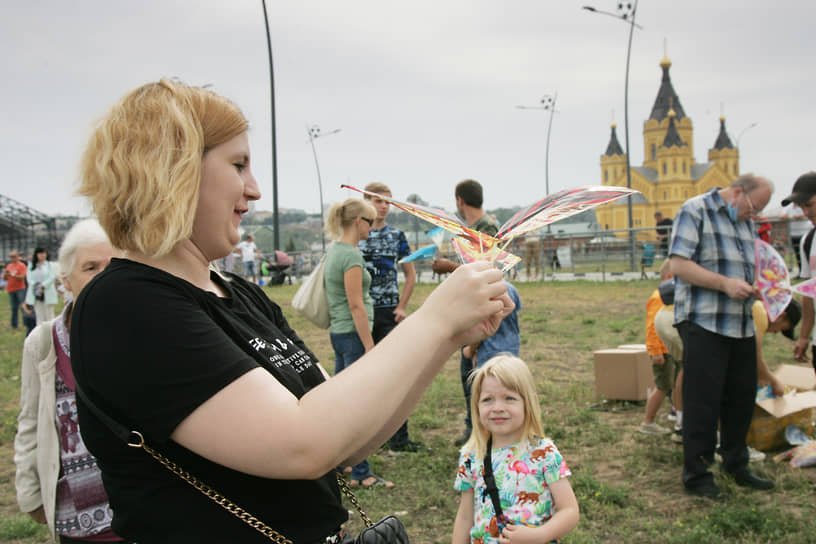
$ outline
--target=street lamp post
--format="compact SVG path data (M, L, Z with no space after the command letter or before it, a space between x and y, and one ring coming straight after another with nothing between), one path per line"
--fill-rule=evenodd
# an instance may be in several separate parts
M749 125L742 130L736 138L735 141L736 147L738 151L740 147L739 143L742 136L749 130L757 126L758 124L759 123L755 122Z
M552 95L544 95L540 101L541 106L525 106L519 105L515 108L522 109L535 109L549 111L549 118L546 142L545 155L545 191L548 196L550 192L549 185L549 150L553 116L554 115L557 96L557 91Z
M272 171L273 214L274 244L274 250L280 249L279 226L279 210L278 199L277 176L276 137L276 113L275 102L273 62L270 31L269 27L266 4L265 0L262 1L267 41L270 82L271 118L271 149Z
M325 253L325 233L324 210L322 188L322 183L316 149L314 143L315 139L340 132L341 129L335 129L329 132L322 133L320 128L316 125L310 126L312 127L307 126L307 132L313 153L317 173L320 205L321 229L321 240L323 253Z
M630 59L633 33L635 27L642 29L642 26L636 24L635 21L637 6L637 0L633 2L619 2L617 9L617 13L613 13L599 10L591 6L583 6L583 9L591 12L614 17L624 21L630 26L626 60L625 83L625 101L624 108L626 159L627 187L631 189L631 172L630 159L629 136L628 93ZM633 228L633 216L631 196L627 196L629 237L630 245L630 267L631 271L635 271L635 238Z

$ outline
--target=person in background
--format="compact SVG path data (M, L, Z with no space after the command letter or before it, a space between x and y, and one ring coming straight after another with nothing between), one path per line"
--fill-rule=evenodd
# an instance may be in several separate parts
M34 307L27 304L23 303L21 307L22 317L22 321L23 325L26 329L26 337L32 332L37 325L36 315Z
M360 241L366 239L377 215L377 211L371 203L357 198L350 198L342 203L336 203L329 209L327 217L327 232L335 241L328 247L324 269L324 279L329 306L331 343L335 353L335 375L341 373L374 347L374 340L371 332L374 318L373 302L370 294L371 278L358 247ZM361 486L367 488L378 486L393 488L395 484L373 474L367 458L352 466L350 481L352 487Z
M379 342L407 317L407 306L416 282L416 274L413 261L401 265L405 280L401 295L399 290L397 262L411 253L410 247L403 231L386 223L391 204L387 201L367 194L363 198L373 205L377 214L374 222L366 238L360 240L358 246L366 263L366 267L371 277L370 293L374 308L374 317L372 335L375 344ZM410 439L407 420L389 440L389 448L393 451L403 451L414 452L423 449L423 445ZM364 190L388 197L393 196L388 185L378 182L367 184Z
M493 236L497 234L499 226L495 219L483 210L483 189L480 183L471 179L466 179L456 185L454 194L457 212L469 228ZM460 375L467 412L463 434L455 440L455 445L460 446L468 440L471 434L472 422L470 418L470 406L467 401L470 397L469 377L474 368L473 358L465 356L463 347L460 358ZM461 265L446 258L437 258L432 263L432 269L435 274L439 275L451 273Z
M161 79L128 92L94 128L80 163L80 194L87 197L113 245L124 250L127 258L116 259L85 288L75 304L71 334L72 364L77 383L85 393L76 400L84 442L99 461L114 513L113 530L141 544L176 542L269 542L271 530L296 543L335 543L343 540L342 526L348 518L334 468L357 463L381 446L408 416L456 348L491 335L512 307L498 271L481 262L462 267L427 297L423 305L369 353L332 378L288 323L280 306L271 301L260 287L234 274L219 275L209 264L230 252L238 242L241 217L261 195L252 170L246 118L233 102L207 89ZM132 447L109 429L105 416L142 433L145 443L218 492L227 502L216 503L140 448ZM227 509L228 502L238 505L256 519L251 526Z
M54 318L54 308L58 301L56 286L56 273L54 265L48 259L48 254L45 248L37 247L33 253L31 263L27 275L28 287L25 298L25 302L29 307L33 306L37 325Z
M26 278L27 268L25 263L20 258L19 251L13 250L9 253L9 263L4 267L3 276L6 282L5 289L9 296L9 300L11 317L11 325L12 329L17 329L19 325L19 319L21 308L25 301L26 291Z
M75 394L75 382L72 368L69 336L73 303L68 302L60 315L53 319L39 324L24 344L21 377L20 411L14 444L15 484L19 507L38 523L47 524L52 538L61 543L88 542L118 542L123 540L111 530L112 513L103 486L100 470L95 459L87 450L79 431ZM106 267L114 252L104 232L96 220L88 219L76 223L66 235L59 251L59 265L65 287L76 297L94 276Z
M811 171L800 176L794 184L792 193L782 201L783 207L795 202L799 206L812 225L816 226L816 171ZM802 297L802 323L793 352L794 358L798 361L804 363L810 360L816 373L816 340L813 344L812 353L809 357L808 348L811 343L811 335L814 331L814 299L809 297ZM801 266L800 278L810 278L816 276L816 242L815 244L812 230L802 238L799 250Z
M756 330L756 352L758 372L758 382L760 386L770 385L772 393L776 396L783 396L785 392L782 383L772 373L764 358L763 351L763 341L766 333L780 333L787 338L794 340L794 329L799 322L802 314L801 305L796 299L791 300L783 313L771 322L766 309L761 300L755 301L752 307L752 314Z
M668 256L668 250L672 232L672 226L673 222L671 218L664 217L661 211L655 211L654 216L656 223L657 239L659 243L659 250L662 255Z
M537 281L540 276L540 265L542 249L542 243L541 236L535 231L524 236L524 250L526 265L526 275L527 281ZM534 276L532 273L534 270Z
M521 343L518 314L522 307L522 302L516 288L509 281L505 280L508 295L516 306L513 311L503 319L498 329L494 335L485 339L481 342L466 346L462 350L462 357L472 362L472 366L468 374L467 385L464 389L465 401L467 409L465 421L472 422L471 403L471 382L470 375L477 369L481 367L494 357L501 354L519 356Z
M746 437L753 415L757 384L756 331L751 312L755 290L755 268L754 249L756 233L754 220L770 200L774 187L767 179L751 174L738 177L727 189L715 188L684 203L676 217L670 249L671 267L676 283L674 304L675 322L683 342L683 441L684 457L683 482L687 493L716 500L724 497L707 467L714 461L718 423L720 428L723 471L732 476L737 485L766 491L775 487L772 481L757 476L749 470Z
M800 251L799 251L802 239L809 231L813 226L800 207L794 202L790 202L784 208L779 217L788 219L788 228L791 246L795 255L797 266L797 276L801 278L802 264Z
M672 403L678 411L682 414L682 403L679 378L682 368L681 361L672 356L658 335L655 326L655 317L664 306L659 292L656 288L646 303L646 346L652 361L652 367L656 389L648 396L643 421L637 431L646 434L669 434L672 430L659 425L654 421L661 404L668 393L672 391ZM659 273L661 282L671 279L670 261L666 259L661 266Z
M254 283L257 283L257 279L255 263L256 256L263 259L263 255L254 243L254 238L251 234L247 234L245 240L239 243L236 248L236 253L241 255L243 266L243 277Z
M541 423L541 410L534 379L527 365L518 357L500 354L472 373L473 398L471 407L475 420L471 436L461 449L454 489L461 492L460 505L455 519L452 540L452 544L529 542L544 543L556 541L576 527L580 516L578 503L568 478L571 472L552 440L545 437ZM495 486L490 485L490 477L486 473L487 466L491 468ZM494 500L499 502L501 516Z

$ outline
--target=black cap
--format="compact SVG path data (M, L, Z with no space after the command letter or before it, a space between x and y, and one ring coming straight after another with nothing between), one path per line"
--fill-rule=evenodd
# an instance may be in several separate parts
M816 195L816 172L813 171L802 175L797 179L793 187L793 192L789 196L782 200L782 205L786 206L792 202L798 204L802 204L808 201L812 196Z
M801 318L801 304L793 298L785 310L785 317L787 317L791 325L790 328L780 331L783 335L792 340L795 340L794 334L794 330Z

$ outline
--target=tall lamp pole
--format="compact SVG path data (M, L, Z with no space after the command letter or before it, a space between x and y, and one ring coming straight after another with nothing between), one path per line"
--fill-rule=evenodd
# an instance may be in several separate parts
M312 127L307 126L307 132L313 153L316 169L318 181L320 206L321 228L321 240L323 253L325 253L325 233L324 210L322 188L322 183L316 149L314 143L315 139L340 132L341 129L335 129L329 132L322 133L320 128L316 125L310 126Z
M271 118L271 149L272 171L273 211L274 250L280 250L279 207L278 200L277 177L276 140L276 113L275 102L273 62L270 31L268 21L267 10L265 0L262 0L267 41L270 82Z
M619 2L617 8L617 13L613 13L599 10L591 6L583 6L583 9L595 13L611 16L624 21L630 26L626 60L625 83L625 120L626 167L627 179L627 187L631 189L631 172L630 159L629 136L628 93L630 58L633 34L635 26L642 30L642 26L636 24L635 21L637 6L637 0L633 2ZM629 237L630 245L630 267L631 271L635 271L635 237L633 229L633 216L631 196L627 196Z
M739 150L739 143L742 136L749 130L757 126L758 124L759 123L755 122L749 125L742 130L736 138L735 142L737 150Z
M516 108L521 109L534 109L550 111L546 142L545 159L545 191L548 196L550 192L549 185L549 150L553 116L554 115L557 96L557 91L552 95L544 95L540 101L541 106L527 106L517 105Z

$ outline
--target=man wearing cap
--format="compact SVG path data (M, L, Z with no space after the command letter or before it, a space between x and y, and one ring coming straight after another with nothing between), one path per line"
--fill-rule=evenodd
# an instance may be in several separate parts
M747 174L738 178L726 189L715 188L684 203L675 218L670 250L671 270L676 279L674 317L683 345L684 378L682 392L684 412L683 431L683 482L687 493L715 500L723 498L723 493L715 484L708 466L713 463L719 422L721 442L722 469L733 477L737 485L758 489L772 489L775 483L755 475L749 470L746 437L753 414L758 376L755 329L752 313L755 275L754 247L756 231L753 219L769 202L773 189L771 182L760 176Z
M812 171L800 176L794 184L792 193L782 201L783 206L793 203L797 204L807 218L816 226L816 172ZM809 297L802 297L802 322L798 339L794 348L794 357L801 362L807 362L808 358L807 349L814 326L814 299ZM799 249L801 262L800 277L807 278L816 276L816 244L813 244L813 230L802 238ZM811 359L816 372L816 343L815 341Z

